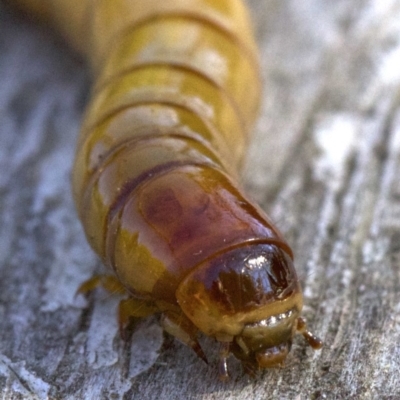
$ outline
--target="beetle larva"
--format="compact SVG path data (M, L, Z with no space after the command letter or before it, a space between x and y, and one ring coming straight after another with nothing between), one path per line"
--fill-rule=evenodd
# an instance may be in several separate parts
M220 372L222 379L227 377L226 357L231 353L241 361L246 371L251 373L258 369L282 365L290 349L293 336L300 332L314 349L322 344L307 329L301 316L302 294L292 261L292 251L277 229L263 212L238 189L235 178L257 110L260 83L256 49L244 5L238 0L72 0L66 2L51 0L19 0L20 5L53 21L72 44L87 56L95 75L94 91L80 135L73 174L73 187L76 206L90 244L114 273L129 298L120 302L119 318L122 325L131 317L140 317L157 312L161 314L164 329L194 349L201 358L206 359L196 337L201 332L221 342ZM99 282L93 279L84 286L85 291Z

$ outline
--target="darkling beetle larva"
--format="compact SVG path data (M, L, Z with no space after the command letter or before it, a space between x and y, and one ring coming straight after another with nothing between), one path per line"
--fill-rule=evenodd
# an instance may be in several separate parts
M260 208L247 199L237 186L235 179L258 107L260 82L257 53L246 9L241 0L72 0L66 2L51 0L18 0L17 4L26 11L55 24L71 44L87 57L95 75L94 90L80 135L73 173L73 189L76 206L90 244L115 274L114 279L129 297L120 303L119 319L122 326L131 318L161 313L164 329L192 348L202 359L206 358L197 340L199 331L221 342L220 377L227 378L226 358L231 353L240 360L247 372L282 365L290 349L293 336L300 332L315 350L322 343L308 331L301 316L302 294L293 264L292 251L280 233ZM88 290L104 280L95 278L82 286L81 291Z

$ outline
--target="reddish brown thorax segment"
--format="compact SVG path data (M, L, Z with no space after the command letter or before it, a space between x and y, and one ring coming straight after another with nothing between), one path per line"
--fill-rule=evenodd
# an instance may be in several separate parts
M251 204L221 171L204 166L188 165L168 169L158 176L147 180L133 190L129 200L122 206L119 216L121 225L117 233L113 232L115 246L112 253L116 257L114 262L117 274L122 274L118 266L130 261L132 247L138 242L149 251L153 257L161 261L164 266L163 274L157 280L153 289L147 293L155 298L164 297L174 299L177 287L183 278L200 263L233 247L252 242L278 243L286 249L288 245L284 242L279 232L267 221L262 216L258 209ZM123 280L133 292L145 294L137 284L136 279L124 275ZM134 275L144 273L138 270Z

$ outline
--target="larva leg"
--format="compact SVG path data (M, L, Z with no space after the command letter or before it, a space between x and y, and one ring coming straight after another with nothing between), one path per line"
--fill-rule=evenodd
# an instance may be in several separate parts
M129 298L121 300L118 307L118 318L120 333L123 339L127 338L126 332L129 325L133 318L142 318L153 314L159 311L158 307L153 302L149 302L141 299L130 297ZM123 295L127 294L126 288L123 286L117 278L111 275L97 275L84 282L78 289L77 293L85 294L100 286L110 293L115 294Z
M306 340L309 345L315 350L319 349L322 347L323 343L321 339L316 336L311 332L307 329L307 327L305 319L300 317L297 321L297 332L301 334Z
M230 347L229 343L222 343L222 347L220 353L219 363L218 367L219 371L219 379L222 381L227 381L229 378L227 363L227 359L230 353Z
M130 297L131 298L121 300L119 304L118 311L118 319L121 336L124 339L126 339L126 333L129 326L133 318L143 318L154 314L159 311L158 307L154 303L143 300Z
M163 314L162 323L163 329L170 334L179 340L183 343L192 348L199 358L201 358L208 365L208 361L197 339L198 330L189 319L182 314L167 311Z
M126 294L126 290L124 286L119 282L117 278L111 275L97 275L85 281L78 289L76 294L86 294L100 286L112 294L119 294L121 295Z
M255 378L257 375L258 368L253 364L255 363L246 362L242 362L242 367L243 365L244 372L252 378Z

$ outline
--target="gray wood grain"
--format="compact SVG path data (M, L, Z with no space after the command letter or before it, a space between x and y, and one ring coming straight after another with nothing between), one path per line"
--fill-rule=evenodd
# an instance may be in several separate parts
M86 243L71 200L70 175L76 137L89 86L87 69L54 34L11 13L0 3L0 389L1 399L400 399L400 91L400 0L262 0L251 0L251 7L260 48L265 81L265 97L243 175L244 183L252 195L280 226L294 249L298 273L302 279L305 296L305 314L311 328L323 338L326 346L317 353L306 347L301 337L296 339L285 369L266 371L253 380L243 375L239 364L230 358L232 380L225 384L217 381L217 348L211 340L201 339L212 365L206 366L183 345L164 336L154 318L138 323L131 343L120 341L114 310L119 299L97 290L87 300L74 294L78 286L102 267Z

